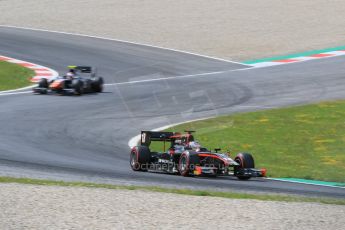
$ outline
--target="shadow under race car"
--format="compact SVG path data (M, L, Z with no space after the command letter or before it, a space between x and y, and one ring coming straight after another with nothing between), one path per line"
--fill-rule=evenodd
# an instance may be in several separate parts
M34 93L42 94L53 93L75 95L81 95L85 93L98 93L103 91L103 86L104 82L102 77L98 77L94 68L87 66L69 66L69 72L64 76L60 76L50 81L45 78L43 78L39 81L38 86L33 88Z
M183 134L172 132L164 132L142 131L140 145L133 147L130 154L130 166L135 171L158 171L167 173L178 174L185 176L216 176L220 175L225 176L234 176L241 180L247 180L253 177L266 177L266 169L255 169L254 160L252 155L248 153L238 153L234 159L230 158L228 153L219 153L220 149L215 149L214 153L202 147L195 141L191 131L187 131ZM164 152L152 152L149 147L152 141L159 141L164 143ZM168 144L169 149L165 152L165 146Z

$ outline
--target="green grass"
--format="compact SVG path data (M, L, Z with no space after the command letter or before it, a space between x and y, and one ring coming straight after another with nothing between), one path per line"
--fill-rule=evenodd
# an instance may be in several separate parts
M223 151L230 149L232 158L238 152L249 152L253 154L258 168L267 168L269 177L289 177L320 180L324 181L345 182L345 101L336 101L289 108L268 110L264 111L238 114L184 124L170 129L170 131L196 130L195 138L200 141L202 145L211 149L217 147L221 147Z
M34 76L34 71L16 64L0 61L0 91L7 90L9 90L23 87L27 86L31 84L29 80L28 79L33 76Z
M267 201L274 201L297 202L311 202L329 204L345 205L345 199L316 198L312 198L297 196L270 195L262 195L242 193L225 192L209 191L198 190L180 189L166 188L150 186L126 186L118 185L102 184L79 182L70 182L47 180L43 180L23 178L0 177L0 183L16 183L36 185L57 186L82 187L94 188L117 189L134 190L138 190L156 192L177 194L186 195L201 196L218 197L234 199L251 199Z

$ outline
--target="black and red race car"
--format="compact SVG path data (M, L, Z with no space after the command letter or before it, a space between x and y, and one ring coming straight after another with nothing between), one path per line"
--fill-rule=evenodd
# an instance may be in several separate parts
M216 176L220 175L225 176L234 176L241 180L247 180L253 177L266 177L266 169L255 169L254 159L252 155L248 153L238 153L234 159L230 158L229 153L219 153L220 149L216 149L212 151L202 147L198 142L194 140L193 131L187 131L183 134L175 132L165 132L143 131L142 130L141 135L140 145L133 147L130 153L130 166L135 171L159 171L167 173L179 174L183 176ZM164 152L155 152L150 150L150 145L152 141L158 141L163 143Z

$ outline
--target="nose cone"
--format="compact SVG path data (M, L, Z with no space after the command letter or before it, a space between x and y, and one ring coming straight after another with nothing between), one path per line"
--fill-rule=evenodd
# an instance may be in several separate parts
M54 89L58 89L62 88L63 81L54 81L50 86L50 88Z
M260 169L260 170L263 177L266 177L267 171L267 169L265 168L264 168Z

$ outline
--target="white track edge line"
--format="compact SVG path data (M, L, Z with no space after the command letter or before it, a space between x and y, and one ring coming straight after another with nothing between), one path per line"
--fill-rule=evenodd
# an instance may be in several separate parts
M144 79L146 80L130 81L126 82L110 83L104 84L105 86L118 85L134 84L139 83L149 82L165 80L172 80L182 78L197 77L201 77L210 75L226 73L230 72L243 71L247 70L256 69L256 67L247 67L249 68L238 69L234 69L225 71L211 72L202 73L198 74L184 75L175 76L160 78Z
M157 46L143 43L127 41L125 40L109 38L100 36L96 36L78 33L68 32L59 31L44 29L34 28L28 27L24 27L8 25L4 25L0 24L0 27L9 28L28 30L46 32L63 34L77 36L87 37L91 38L95 38L105 40L114 41L131 44L135 45L139 45L149 47L155 48L172 51L175 52L183 53L192 55L211 59L225 62L247 66L255 68L263 68L277 66L283 65L294 64L301 62L316 60L320 60L320 59L336 57L342 56L344 55L338 55L313 59L287 63L283 63L275 65L260 66L256 66L257 63L253 64L249 64L233 61L215 57L181 50L170 48ZM259 63L263 63L264 62L259 62Z
M131 44L135 45L139 45L149 47L167 50L171 51L176 52L192 55L206 58L225 62L247 66L251 66L250 65L243 63L238 62L224 59L211 56L205 55L200 54L187 51L180 50L171 48L157 46L138 42L135 42L118 39L109 38L100 36L96 36L79 33L67 32L53 30L24 27L8 25L1 25L0 23L0 27L9 28L21 29L28 30L45 32L56 33L64 34L69 35L80 36L84 37L95 38L105 40L114 41Z

